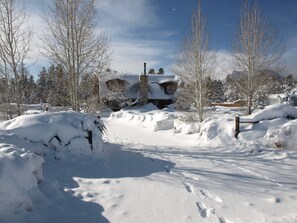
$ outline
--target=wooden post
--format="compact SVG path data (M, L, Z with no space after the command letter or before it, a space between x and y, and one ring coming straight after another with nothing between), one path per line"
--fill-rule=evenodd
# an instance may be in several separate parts
M235 137L238 138L238 135L240 131L239 123L240 123L239 117L237 114L235 117Z
M91 146L91 150L93 151L93 140L92 131L89 130L88 133L88 138L87 136L88 141Z

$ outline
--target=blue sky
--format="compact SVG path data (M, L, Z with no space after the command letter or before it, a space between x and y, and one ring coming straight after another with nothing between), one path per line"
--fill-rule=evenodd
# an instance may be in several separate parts
M198 0L97 0L96 4L98 29L107 33L111 39L111 45L113 52L113 59L111 67L119 72L136 73L142 72L143 68L143 62L147 62L149 68L153 68L157 69L161 67L165 68L165 73L170 73L170 67L174 62L176 51L182 47L182 40L190 26L190 19L192 14L197 7ZM242 0L201 0L203 13L207 20L209 33L211 38L211 45L218 53L219 61L217 71L223 75L233 70L230 54L231 45L234 38L239 20ZM280 37L287 43L287 50L285 56L287 63L287 67L282 74L294 73L297 77L297 0L259 0L260 7L263 13L277 30ZM31 15L31 23L37 27L37 33L41 30L42 22L40 18L38 0L28 0L28 9ZM46 60L41 60L35 64L40 65ZM37 50L33 55L37 57Z

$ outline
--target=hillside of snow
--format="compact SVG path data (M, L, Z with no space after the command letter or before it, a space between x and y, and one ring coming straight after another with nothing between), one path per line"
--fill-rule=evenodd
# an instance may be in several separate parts
M94 116L72 112L45 113L22 116L0 124L0 186L0 222L98 222L160 222L164 223L197 222L239 223L244 222L287 222L292 223L297 221L297 172L297 149L296 145L297 127L296 118L297 108L287 105L274 105L248 116L241 116L242 111L237 108L229 108L217 107L208 109L206 121L200 123L186 122L183 114L170 109L159 110L150 104L143 107L115 112L102 119L107 130L102 134L103 122ZM234 115L240 115L241 120L258 120L255 124L241 123L238 139L234 137ZM94 132L91 142L88 134L89 130Z

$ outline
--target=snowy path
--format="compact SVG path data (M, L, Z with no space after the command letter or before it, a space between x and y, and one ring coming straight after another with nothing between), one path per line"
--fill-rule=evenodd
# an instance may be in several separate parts
M67 222L78 223L82 222L95 223L199 223L207 222L222 223L236 223L257 222L278 223L282 222L291 223L297 223L297 153L293 151L279 151L273 150L255 154L248 154L249 143L243 140L233 145L220 144L216 141L208 143L199 138L197 134L190 135L174 134L171 130L154 132L150 129L126 121L125 119L106 119L107 133L104 137L105 143L105 151L102 160L83 159L71 161L52 160L49 156L44 166L44 180L39 186L37 193L32 193L33 208L30 212L14 215L21 218L11 222L41 222L48 223L53 222L60 223Z
M198 223L202 222L237 223L246 222L297 223L297 153L294 149L296 122L280 119L244 127L237 141L232 134L233 116L228 114L220 119L210 119L199 125L175 122L179 114L158 110L146 112L129 110L113 114L104 120L108 129L104 137L105 144L99 148L104 150L97 154L79 144L79 151L86 149L85 153L74 153L68 150L61 153L46 148L39 143L32 143L13 134L1 133L2 151L13 156L18 151L22 154L26 150L44 154L43 179L38 185L34 174L38 173L25 156L20 159L27 163L26 174L21 174L19 160L2 156L7 165L0 165L0 173L3 179L11 179L0 184L0 193L2 189L2 206L6 204L3 195L14 200L16 205L9 211L0 211L0 223L12 222L49 223L53 222L60 223L68 222L77 223L85 222L92 223L135 223ZM270 128L278 127L281 123L281 132L271 135L289 142L290 146L284 150L268 148L265 144L271 142L273 147L274 139L265 140L264 136ZM29 186L27 192L14 187L17 179L20 186ZM184 132L199 130L199 133L189 135ZM22 199L14 199L15 191L17 196ZM36 184L31 187L31 180ZM282 132L286 137L280 137ZM11 168L11 162L16 169Z
M113 179L107 177L102 179L91 180L78 178L79 187L74 189L72 193L86 200L99 202L104 210L102 215L111 222L226 222L297 222L297 189L296 178L290 179L285 178L287 170L289 176L295 176L292 172L296 167L296 157L294 162L286 164L286 153L274 153L267 157L263 156L249 156L230 148L207 148L199 146L196 135L177 135L167 131L156 132L136 126L131 126L120 120L112 120L107 125L108 132L105 139L108 143L107 150L111 149L110 157L120 149L124 154L117 162L117 167L109 166L111 172L118 172L120 177ZM139 155L139 160L135 159L135 155ZM115 160L112 160L114 166ZM134 162L133 166L130 162Z

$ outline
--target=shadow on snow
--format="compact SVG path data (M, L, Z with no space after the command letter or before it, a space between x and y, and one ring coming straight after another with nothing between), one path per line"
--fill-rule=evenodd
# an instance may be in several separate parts
M39 186L41 193L33 198L33 204L37 203L42 205L37 208L41 212L32 215L28 215L28 221L33 222L54 222L58 223L67 222L77 223L81 222L96 223L105 223L110 222L101 213L105 210L100 204L92 202L87 202L73 195L73 189L79 187L79 184L73 179L77 177L82 178L96 179L109 178L140 177L147 176L157 172L162 172L169 171L175 164L164 160L145 157L140 153L126 149L121 145L106 143L104 155L100 161L96 160L80 160L76 162L59 161L57 160L45 163L44 170L44 180ZM35 219L31 219L33 215ZM34 205L33 210L34 213Z

